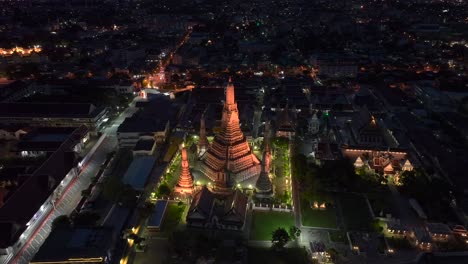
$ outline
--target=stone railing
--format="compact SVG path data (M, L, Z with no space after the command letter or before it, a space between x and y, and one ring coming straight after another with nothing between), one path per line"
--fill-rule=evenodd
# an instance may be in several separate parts
M252 204L252 208L255 212L255 210L260 211L271 211L269 210L280 212L291 212L293 211L293 207L285 205L271 204L265 204L259 203L255 204L256 203Z
M252 208L253 210L264 211L269 211L271 208L269 204L264 204L260 203L258 204L253 204Z
M291 206L283 205L273 205L272 208L273 211L286 212L292 212L293 208Z

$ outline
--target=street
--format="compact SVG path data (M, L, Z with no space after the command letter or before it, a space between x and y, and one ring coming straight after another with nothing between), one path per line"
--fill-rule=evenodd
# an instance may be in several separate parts
M23 264L29 263L37 252L51 231L51 226L54 219L61 215L70 215L81 200L81 191L87 189L93 177L97 174L100 169L101 164L105 161L107 154L115 150L118 146L116 134L117 129L124 120L136 112L135 103L139 98L135 98L123 112L117 117L113 121L110 125L103 130L104 139L86 164L83 164L83 168L81 172L68 186L63 192L55 207L47 208L43 212L47 212L42 222L37 223L37 229L33 231L29 239L22 247L5 261L5 263Z
M36 231L17 254L13 259L11 263L16 263L21 264L29 262L37 252L42 244L50 233L53 220L57 217L64 214L69 215L74 209L81 199L81 191L85 189L89 186L91 179L99 170L100 166L105 159L107 154L115 148L116 144L116 138L110 137L103 141L103 142L96 151L92 158L82 171L79 176L72 181L60 199L57 203L56 208L51 211Z

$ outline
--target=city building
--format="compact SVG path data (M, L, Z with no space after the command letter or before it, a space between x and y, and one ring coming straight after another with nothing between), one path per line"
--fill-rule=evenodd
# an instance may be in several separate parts
M82 141L82 137L87 134L87 128L83 126L76 129L61 144L55 151L39 159L35 162L31 162L26 166L6 166L0 170L0 255L9 255L14 253L16 249L22 246L40 226L49 212L53 209L54 205L61 196L62 192L67 188L74 178L78 176L80 168L76 153L73 151L76 145Z
M417 227L413 229L413 235L412 237L414 241L414 244L420 249L425 251L429 251L433 249L433 241L430 234L429 233L425 228L421 227Z
M357 60L352 56L345 54L320 53L315 55L311 56L310 61L311 65L318 68L319 74L324 76L331 77L355 77L358 72L358 67Z
M100 226L97 227L63 228L58 228L53 230L30 262L32 264L40 264L53 263L57 264L74 263L102 264L109 263L113 260L113 253L117 240L117 235L112 227Z
M132 153L134 157L141 156L150 156L154 154L156 149L156 144L157 146L155 139L151 136L141 136L132 150Z
M136 104L139 110L130 117L127 117L117 129L117 136L120 148L134 148L138 141L152 137L156 143L161 143L165 141L169 135L172 121L175 123L175 118L177 111L170 101L162 95L158 95L146 102L138 102L142 104Z
M394 236L400 237L403 238L407 236L411 235L412 231L407 225L402 224L398 221L388 221L386 227L388 232Z
M391 175L396 177L405 171L411 171L415 168L411 162L408 154L406 151L398 149L368 148L359 148L343 147L342 150L343 156L353 161L356 168L365 168L376 173L387 176Z
M89 130L91 134L97 134L99 126L103 123L106 118L107 111L105 107L97 107L89 103L0 103L0 124L5 125L40 127L78 127L85 125Z
M433 241L438 242L448 242L449 240L452 236L452 231L446 224L440 223L426 223L426 229L430 235Z
M294 119L292 115L292 112L294 115L294 111L290 111L288 104L286 104L285 108L281 110L279 110L279 113L276 122L276 136L281 137L285 137L290 138L294 136L295 134L295 124Z
M353 115L351 125L350 123L351 132L353 137L353 141L351 145L367 146L372 147L378 147L387 146L386 141L385 143L382 127L378 123L375 117L371 115L367 108L363 107L357 112Z
M140 157L136 157L132 162L123 177L122 182L129 185L134 189L138 191L143 191L156 161L156 158L151 156L144 156Z
M155 206L153 213L150 217L148 221L147 229L149 233L155 232L159 232L164 219L168 203L168 201L166 200L157 200Z
M73 148L73 152L79 153L83 150L84 144L88 141L90 136L88 130L84 125L79 129L75 128L55 127L41 127L32 129L29 133L22 136L16 146L18 155L22 157L35 157L44 156L48 153L56 151L62 144L66 140L71 136L75 137L76 143Z
M96 82L95 85L96 85L100 88L107 89L115 91L115 93L120 94L133 94L135 91L134 83L130 80L113 79L110 79L99 82Z

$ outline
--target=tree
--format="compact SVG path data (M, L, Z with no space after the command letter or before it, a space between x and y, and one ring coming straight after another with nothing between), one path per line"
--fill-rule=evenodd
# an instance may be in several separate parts
M153 211L153 210L155 206L153 203L149 202L145 202L145 204L141 207L139 209L140 217L142 218L146 218L150 216Z
M167 196L169 196L171 192L171 190L167 183L165 182L164 182L160 184L158 188L158 196L162 197Z
M278 250L282 250L287 243L289 242L290 238L290 237L287 231L283 228L277 228L272 234L272 246L273 248Z
M113 202L117 201L120 195L123 191L124 190L124 186L122 182L119 179L115 177L109 176L106 180L103 186L103 190L102 193L105 200Z
M82 190L81 195L83 198L89 198L91 194L91 190L89 189L84 189L86 190Z
M72 224L71 220L70 219L67 215L61 215L59 216L53 220L51 229L53 230L59 228L71 228Z
M100 216L98 213L92 212L84 212L75 216L74 220L73 218L73 224L74 222L75 226L94 226L100 218Z
M294 239L298 238L300 236L301 232L301 230L295 226L291 226L289 229L289 236Z
M137 201L138 191L137 191L131 186L127 184L123 186L123 190L119 198L119 203L121 206L128 207L133 207L136 203Z
M278 148L282 148L283 150L288 148L289 144L289 140L286 138L281 137L277 137L273 139L272 142L273 145Z

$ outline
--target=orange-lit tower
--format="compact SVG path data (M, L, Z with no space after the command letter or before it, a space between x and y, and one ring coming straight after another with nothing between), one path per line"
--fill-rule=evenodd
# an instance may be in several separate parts
M252 152L248 143L240 128L238 108L235 99L234 86L230 78L226 89L225 102L223 108L221 130L215 137L213 141L210 145L207 151L201 167L202 172L213 181L219 180L219 174L224 172L226 177L223 178L228 186L234 183L238 183L250 179L259 175L260 171L260 162Z
M182 158L181 165L181 170L178 182L175 188L175 191L182 194L190 194L192 193L194 188L192 176L189 169L189 165L187 151L184 145L182 145L181 154Z

